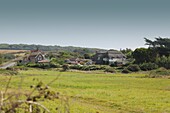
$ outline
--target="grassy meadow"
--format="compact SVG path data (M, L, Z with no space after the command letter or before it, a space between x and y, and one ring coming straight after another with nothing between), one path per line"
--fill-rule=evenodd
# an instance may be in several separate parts
M43 106L44 105L54 113L58 112L62 112L65 107L72 113L170 113L170 80L162 78L147 78L143 77L148 73L138 73L124 74L116 73L118 74L113 74L98 72L61 72L53 70L46 70L30 69L26 71L19 71L19 74L12 77L12 80L9 86L9 91L16 91L27 92L31 90L29 85L33 85L37 83L37 81L41 81L44 83L48 83L58 77L58 79L51 84L50 87L53 90L60 93L61 97L59 100L42 102ZM6 84L9 76L5 76L1 75L0 78L0 90L4 90ZM57 111L55 110L57 107Z

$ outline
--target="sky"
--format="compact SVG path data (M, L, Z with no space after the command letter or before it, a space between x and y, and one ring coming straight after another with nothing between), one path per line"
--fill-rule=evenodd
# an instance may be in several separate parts
M0 0L0 43L21 44L19 43L28 44L57 45L64 46L71 46L88 47L108 49L120 49L129 48L134 49L140 47L145 47L144 37L154 40L155 37L170 37L170 6L170 0Z

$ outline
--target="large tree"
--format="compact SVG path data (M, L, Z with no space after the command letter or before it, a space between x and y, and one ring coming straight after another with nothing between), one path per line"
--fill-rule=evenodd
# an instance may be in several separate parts
M146 43L146 45L150 45L152 47L160 47L169 48L170 50L170 38L165 38L159 37L154 39L156 40L154 41L150 40L146 38L144 38Z
M132 55L133 51L131 49L128 48L120 50L123 54L125 54L128 59L132 58L133 56Z
M144 38L146 43L145 45L149 45L149 48L153 49L154 51L158 51L156 52L161 56L166 55L164 56L169 56L170 54L170 38L166 38L158 37L157 39L156 37L154 41L153 41L146 38Z
M151 50L153 49L147 48L149 49L145 48L139 48L135 49L135 50L132 54L133 58L134 58L136 63L139 64L141 64L147 62L155 62L157 55L155 52L156 51Z

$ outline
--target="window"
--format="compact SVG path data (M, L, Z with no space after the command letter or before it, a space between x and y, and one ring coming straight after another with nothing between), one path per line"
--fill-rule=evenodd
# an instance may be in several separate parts
M38 59L38 61L44 60L43 59L41 55L40 54L37 59Z
M100 57L98 57L98 60L100 60Z

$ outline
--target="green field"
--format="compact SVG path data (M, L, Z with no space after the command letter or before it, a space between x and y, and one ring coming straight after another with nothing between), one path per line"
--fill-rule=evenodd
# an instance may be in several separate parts
M57 80L50 85L51 89L57 92L60 92L61 97L68 97L69 112L74 113L131 113L170 113L170 79L158 78L144 78L146 73L119 74L114 74L90 72L62 72L46 70L39 70L31 69L33 70L21 71L20 70L19 75L13 76L12 81L10 84L9 90L17 91L18 89L23 92L29 91L30 90L29 86L37 83L34 79L47 83L59 76ZM44 105L54 113L58 113L55 110L56 106L58 108L58 112L62 111L63 107L65 103L61 100L49 101L43 102ZM5 76L1 75L0 78L0 90L4 90L5 85L9 76Z

